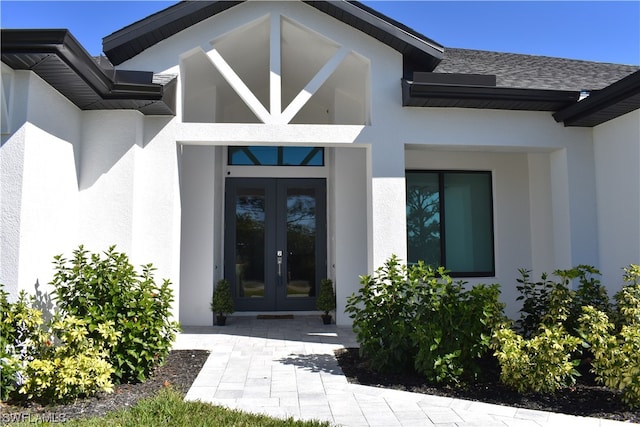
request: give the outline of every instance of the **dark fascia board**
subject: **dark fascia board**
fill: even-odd
[[[357,1],[352,0],[312,1],[303,1],[307,4],[322,11],[375,38],[402,53],[404,57],[408,57],[411,62],[419,64],[421,71],[432,71],[440,63],[444,56],[444,47],[433,40],[419,33],[407,26]],[[346,13],[350,19],[343,18],[342,13]]]
[[[1,50],[3,62],[7,63],[5,56],[12,54],[53,54],[59,57],[98,93],[107,93],[111,91],[113,83],[99,66],[93,61],[88,53],[66,29],[44,29],[40,30],[22,29],[2,29]]]
[[[455,100],[455,105],[464,108],[483,108],[513,110],[542,111],[555,111],[574,103],[579,99],[580,91],[564,91],[484,86],[448,84],[436,84],[411,81],[402,79],[403,106],[450,106]],[[443,101],[439,105],[438,100]]]
[[[14,69],[26,69],[33,70],[37,74],[41,73],[38,69],[38,58],[42,55],[54,55],[69,67],[73,74],[69,79],[79,79],[94,91],[98,97],[104,100],[131,100],[162,101],[165,94],[162,85],[152,83],[153,73],[130,71],[123,73],[114,72],[110,77],[106,71],[97,64],[90,55],[66,29],[46,29],[42,30],[22,29],[1,29],[1,49],[2,61]],[[46,75],[42,75],[43,79],[48,80]],[[176,110],[168,105],[169,110]],[[62,92],[61,88],[55,88]]]
[[[475,74],[447,73],[419,72],[413,72],[413,81],[419,83],[441,84],[475,86],[482,86],[495,87],[497,83],[497,75]]]
[[[103,51],[114,65],[118,65],[157,43],[201,21],[224,11],[244,1],[182,1],[113,33],[103,39]],[[307,4],[377,39],[402,53],[413,57],[428,71],[434,69],[444,56],[444,47],[432,40],[356,1],[335,0],[331,1],[303,1]]]
[[[243,2],[241,1],[182,1],[123,28],[103,38],[103,51],[113,65],[118,65],[124,62],[157,43],[201,21]]]
[[[553,114],[554,119],[558,122],[564,122],[565,126],[586,126],[593,127],[640,108],[640,71],[635,72],[603,89],[592,93],[586,98],[572,105]],[[605,110],[617,105],[625,104],[623,109],[613,109],[616,111],[611,114],[598,114]]]

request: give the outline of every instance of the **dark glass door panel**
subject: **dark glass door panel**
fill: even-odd
[[[240,188],[236,191],[235,202],[235,260],[236,292],[239,297],[265,298],[265,278],[264,259],[265,253],[266,217],[265,188]]]
[[[280,179],[228,178],[227,183],[225,225],[225,277],[231,282],[238,311],[307,310],[315,310],[315,296],[321,279],[326,277],[326,183],[324,179]]]
[[[317,196],[314,188],[300,188],[290,187],[286,189],[287,193],[286,207],[287,211],[286,216],[287,275],[286,280],[286,298],[311,297],[315,296],[316,280],[316,241],[317,237],[316,214]]]

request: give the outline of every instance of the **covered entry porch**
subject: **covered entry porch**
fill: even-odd
[[[181,221],[179,319],[183,325],[212,325],[213,317],[209,304],[215,283],[222,278],[230,281],[235,301],[236,315],[252,315],[264,313],[316,313],[315,300],[321,279],[328,278],[334,281],[337,299],[336,321],[339,325],[351,323],[344,313],[345,298],[358,289],[358,276],[367,273],[370,267],[369,231],[371,206],[369,169],[367,163],[369,147],[364,145],[253,145],[248,146],[179,144],[178,153],[180,175]],[[247,147],[256,147],[255,153],[286,147],[322,153],[321,160],[312,164],[289,165],[247,161]]]

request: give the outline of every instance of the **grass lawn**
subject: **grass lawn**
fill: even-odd
[[[284,420],[227,409],[200,402],[184,402],[181,394],[169,388],[161,390],[155,397],[142,400],[131,408],[110,413],[106,417],[67,421],[64,426],[77,427],[120,426],[124,427],[151,426],[166,426],[185,427],[200,426],[223,427],[227,426],[240,427],[329,427],[329,423],[317,421],[296,421],[291,418]],[[35,414],[32,419],[16,425],[21,426],[31,426],[36,419]],[[37,424],[44,426],[54,426],[50,423]]]

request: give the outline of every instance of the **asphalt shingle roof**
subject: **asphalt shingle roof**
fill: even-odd
[[[502,87],[577,91],[586,90],[599,90],[639,70],[637,66],[594,62],[561,58],[454,48],[445,48],[444,58],[433,72],[440,73],[491,74],[497,75],[497,86]]]

